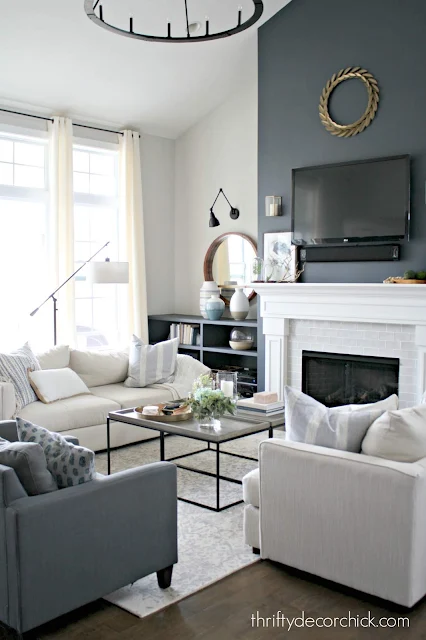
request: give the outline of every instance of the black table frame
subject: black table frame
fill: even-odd
[[[220,507],[220,480],[242,485],[242,481],[226,476],[220,475],[220,454],[258,462],[258,458],[247,456],[220,450],[220,443],[202,440],[202,442],[207,442],[207,447],[185,454],[181,454],[170,458],[165,458],[165,432],[158,429],[158,425],[151,427],[142,426],[145,428],[160,431],[160,460],[170,462],[209,451],[216,454],[216,469],[215,473],[203,470],[192,468],[184,465],[176,464],[177,468],[215,478],[216,482],[216,508],[212,506],[185,498],[177,497],[180,501],[215,512],[220,512],[242,503],[242,499]],[[257,431],[228,438],[224,443],[236,440],[268,430],[268,437],[272,439],[274,427],[270,424],[270,427],[263,427]],[[110,455],[111,451],[110,442],[110,419],[108,415],[107,420],[107,453],[108,475],[111,473],[111,466]],[[172,433],[168,435],[176,435],[194,440],[199,440],[189,435],[175,434]],[[216,444],[216,448],[211,447],[212,444]],[[117,422],[116,417],[113,420]]]

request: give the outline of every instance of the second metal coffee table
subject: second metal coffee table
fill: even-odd
[[[192,468],[184,465],[177,464],[177,467],[188,471],[215,478],[216,482],[216,506],[214,507],[195,501],[184,498],[178,498],[182,501],[217,512],[222,511],[243,502],[243,500],[220,506],[220,480],[242,485],[242,481],[220,474],[220,455],[226,455],[249,460],[257,461],[257,458],[219,450],[221,444],[235,440],[264,431],[269,431],[269,438],[273,437],[273,428],[283,424],[283,416],[275,416],[268,419],[247,417],[238,414],[221,418],[221,428],[216,431],[201,428],[195,419],[179,422],[163,422],[150,420],[148,417],[144,417],[133,409],[124,409],[117,411],[109,412],[107,420],[107,448],[108,474],[110,474],[110,436],[111,422],[121,422],[158,431],[160,435],[160,461],[173,461],[206,452],[215,453],[216,461],[216,469],[215,473]],[[207,446],[189,453],[165,459],[165,434],[172,434],[204,442]]]

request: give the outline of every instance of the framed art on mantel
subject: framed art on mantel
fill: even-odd
[[[297,247],[291,244],[292,232],[282,232],[278,233],[264,233],[264,250],[265,282],[294,282],[297,278]]]

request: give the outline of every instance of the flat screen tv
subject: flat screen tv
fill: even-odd
[[[293,244],[304,246],[324,244],[331,245],[339,245],[351,243],[370,243],[387,241],[391,242],[409,238],[410,200],[410,156],[400,156],[340,164],[294,169],[292,173],[292,222]]]

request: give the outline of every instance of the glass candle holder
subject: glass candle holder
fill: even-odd
[[[237,372],[218,371],[216,375],[216,388],[222,391],[226,397],[236,400],[237,398]]]
[[[265,215],[269,217],[272,216],[282,216],[282,196],[267,196],[265,199]]]
[[[253,259],[252,265],[252,271],[251,282],[264,282],[264,260],[258,256]]]

